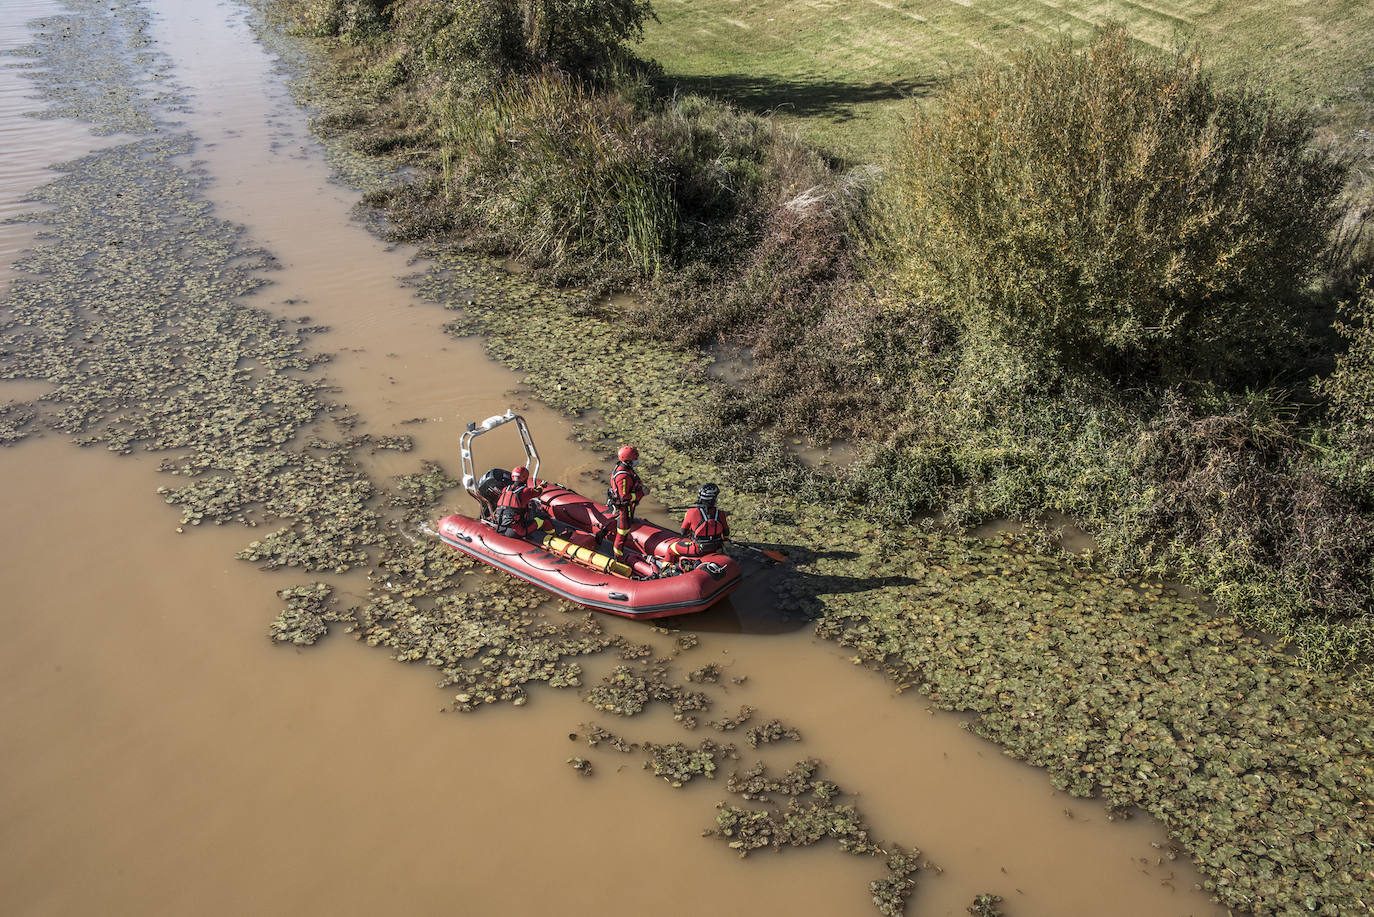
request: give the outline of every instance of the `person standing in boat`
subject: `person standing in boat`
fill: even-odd
[[[717,507],[719,488],[713,482],[700,487],[697,505],[687,511],[681,527],[681,534],[691,539],[673,542],[668,548],[670,561],[679,562],[684,558],[695,558],[723,551],[725,541],[729,536],[728,515]]]
[[[639,501],[651,491],[643,484],[635,469],[639,459],[638,449],[633,446],[622,446],[617,453],[618,462],[612,472],[607,504],[613,515],[596,533],[595,538],[599,540],[606,535],[613,523],[616,528],[613,551],[617,559],[623,558],[629,532]]]
[[[510,537],[523,538],[535,531],[553,532],[553,527],[549,520],[535,511],[533,500],[544,492],[544,482],[538,480],[533,487],[529,486],[529,472],[525,466],[516,466],[511,473],[511,483],[502,490],[496,505],[493,521],[499,533]]]

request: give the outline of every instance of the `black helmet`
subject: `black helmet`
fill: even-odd
[[[713,483],[707,483],[700,487],[698,498],[700,503],[708,505],[715,503],[718,497],[719,489],[717,485]]]

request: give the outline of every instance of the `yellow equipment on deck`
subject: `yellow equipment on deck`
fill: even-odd
[[[591,548],[584,547],[553,534],[544,534],[540,544],[548,551],[591,569],[620,576],[628,579],[633,576],[632,570],[626,565]]]

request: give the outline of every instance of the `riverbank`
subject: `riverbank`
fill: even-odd
[[[1307,674],[1226,619],[1217,619],[1161,589],[1039,551],[1025,538],[991,542],[866,521],[837,499],[843,490],[795,461],[779,442],[749,441],[694,406],[717,408],[729,400],[729,391],[709,379],[703,357],[624,336],[617,320],[587,310],[586,297],[457,260],[421,281],[426,296],[455,310],[454,334],[482,334],[495,357],[524,372],[538,397],[567,411],[597,418],[581,434],[594,444],[636,438],[655,488],[674,494],[690,493],[705,461],[726,487],[739,531],[791,550],[800,562],[775,585],[781,609],[819,619],[820,632],[855,648],[861,657],[947,709],[974,712],[973,729],[1049,770],[1053,780],[1078,795],[1099,791],[1113,807],[1139,806],[1160,818],[1198,863],[1220,901],[1256,913],[1358,913],[1370,896],[1369,840],[1362,840],[1371,791],[1371,709],[1361,686],[1330,675]]]

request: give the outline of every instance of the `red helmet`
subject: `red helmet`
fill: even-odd
[[[521,465],[512,469],[511,474],[512,480],[516,483],[524,484],[528,481],[529,475],[529,471],[525,466]]]
[[[631,462],[639,459],[639,453],[636,447],[632,446],[622,446],[618,452],[618,459],[622,462]]]

